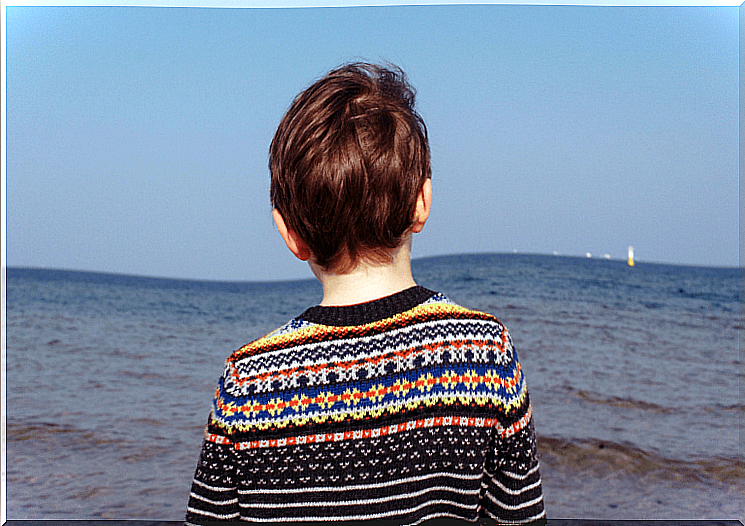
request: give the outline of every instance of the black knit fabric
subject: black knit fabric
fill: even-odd
[[[435,295],[435,292],[420,286],[415,286],[398,293],[369,302],[345,306],[315,306],[306,310],[299,318],[309,322],[332,326],[350,326],[361,325],[385,319],[410,309],[422,303]]]

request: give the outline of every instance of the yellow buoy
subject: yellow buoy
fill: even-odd
[[[632,267],[634,266],[634,250],[633,246],[629,246],[628,249],[628,265]]]

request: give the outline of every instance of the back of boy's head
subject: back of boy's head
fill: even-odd
[[[390,252],[404,242],[412,224],[418,194],[425,180],[431,176],[430,157],[426,126],[414,109],[415,91],[408,85],[405,74],[398,68],[357,63],[346,65],[332,71],[299,94],[281,121],[270,148],[271,205],[278,210],[287,224],[308,247],[315,263],[325,270],[340,273],[350,270],[360,261],[379,263],[390,261]]]

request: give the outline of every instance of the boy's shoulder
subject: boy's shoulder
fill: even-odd
[[[501,325],[501,323],[493,314],[463,306],[451,300],[441,293],[436,292],[431,298],[422,304],[422,306],[430,306],[433,311],[448,316],[466,319],[471,318],[495,322]]]
[[[379,336],[400,331],[420,330],[425,331],[434,326],[449,325],[457,332],[467,331],[470,324],[484,328],[498,337],[503,338],[507,337],[507,328],[492,314],[461,306],[439,292],[433,292],[429,298],[413,307],[385,318],[358,325],[334,326],[307,320],[304,313],[296,317],[269,333],[243,346],[231,354],[230,361],[240,360],[260,354],[282,351],[291,347],[303,347],[307,349],[336,340],[345,340]]]

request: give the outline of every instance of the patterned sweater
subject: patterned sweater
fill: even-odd
[[[430,518],[456,518],[470,521],[510,523],[546,522],[529,396],[521,367],[506,328],[493,316],[463,308],[424,287],[413,288],[372,302],[342,307],[314,306],[279,329],[239,349],[229,357],[215,394],[185,516],[188,525],[215,521],[296,522],[395,520],[397,524],[418,524]]]

